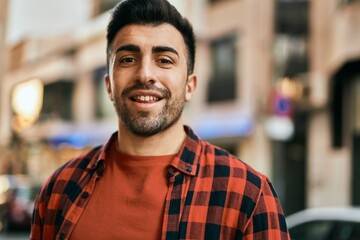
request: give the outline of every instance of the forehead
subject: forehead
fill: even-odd
[[[120,29],[116,35],[112,45],[112,51],[113,51],[122,45],[131,44],[137,45],[142,49],[151,48],[155,46],[169,46],[177,50],[179,53],[186,54],[186,48],[184,40],[180,32],[176,28],[169,24],[151,25],[147,25],[131,24],[127,25]]]

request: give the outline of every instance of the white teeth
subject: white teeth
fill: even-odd
[[[154,96],[137,96],[136,95],[135,100],[146,102],[153,101],[158,101],[159,99],[158,97]]]

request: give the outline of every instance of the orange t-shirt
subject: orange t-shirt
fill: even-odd
[[[161,237],[165,202],[168,186],[167,169],[175,155],[155,156],[133,156],[122,153],[117,150],[117,141],[112,145],[108,151],[106,162],[104,175],[97,181],[95,189],[74,230],[70,237],[71,240],[81,239],[85,239],[89,240],[94,239],[160,239]]]

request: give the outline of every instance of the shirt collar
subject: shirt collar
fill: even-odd
[[[185,133],[186,131],[187,136],[180,150],[172,162],[171,165],[178,170],[186,174],[191,176],[195,176],[197,172],[197,168],[200,156],[202,150],[200,142],[200,138],[195,134],[191,128],[185,125],[184,127]]]
[[[93,158],[90,165],[90,167],[93,171],[95,169],[100,176],[102,176],[104,171],[105,160],[108,152],[108,150],[113,142],[116,140],[118,133],[119,132],[114,132],[116,133],[113,133],[106,143],[106,144],[101,147],[99,151],[99,154],[96,154]]]

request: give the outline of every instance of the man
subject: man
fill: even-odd
[[[56,171],[45,184],[37,200],[34,212],[31,239],[289,239],[286,224],[280,203],[271,184],[267,178],[225,151],[199,139],[189,127],[183,125],[182,114],[185,103],[190,101],[196,89],[197,78],[193,72],[195,55],[195,39],[191,25],[166,0],[127,0],[119,3],[113,10],[107,33],[107,59],[108,73],[105,77],[107,91],[118,116],[118,132],[114,133],[106,144],[70,161]]]

